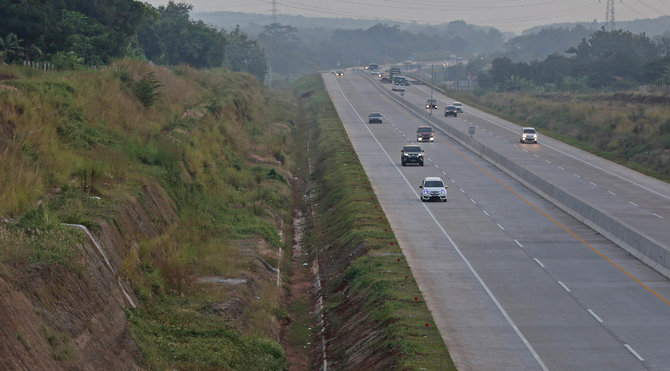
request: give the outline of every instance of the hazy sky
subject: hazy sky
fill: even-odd
[[[529,27],[559,22],[594,21],[605,22],[605,17],[607,0],[440,0],[367,0],[363,1],[345,0],[275,0],[277,14],[285,14],[324,17],[343,17],[363,19],[377,19],[381,21],[403,21],[433,24],[446,23],[455,20],[463,20],[469,23],[485,26],[493,26],[503,31],[513,31],[518,33]],[[621,21],[670,15],[670,0],[614,0],[615,21]],[[249,13],[272,14],[273,0],[174,0],[178,3],[182,2],[194,5],[194,12],[207,11],[235,11]],[[168,0],[143,0],[155,6],[167,4]]]

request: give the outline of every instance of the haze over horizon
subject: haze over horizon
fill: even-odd
[[[570,22],[605,22],[607,0],[480,0],[454,1],[420,0],[411,2],[396,0],[370,0],[364,1],[342,0],[276,0],[276,14],[297,15],[312,17],[370,19],[386,22],[415,22],[421,24],[440,24],[462,19],[468,23],[483,26],[492,26],[502,31],[519,33],[528,28],[555,23]],[[670,16],[670,0],[614,0],[615,21],[626,21]],[[193,12],[206,12],[223,11],[264,14],[272,14],[273,0],[192,0],[188,1],[176,0],[193,5]],[[168,0],[144,0],[150,4],[156,6],[168,4]]]

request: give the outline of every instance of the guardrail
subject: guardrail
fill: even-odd
[[[664,276],[670,279],[670,248],[621,221],[604,213],[596,207],[588,204],[572,194],[567,190],[553,184],[494,150],[478,141],[467,133],[445,124],[430,116],[426,116],[424,111],[409,102],[404,98],[394,94],[390,94],[374,81],[370,76],[366,76],[381,91],[409,110],[416,113],[443,133],[447,135],[520,182],[562,210],[574,217],[599,233]],[[446,94],[442,89],[432,86],[436,90]],[[429,86],[431,83],[420,80]]]

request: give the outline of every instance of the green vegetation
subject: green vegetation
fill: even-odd
[[[576,94],[559,93],[535,94],[510,92],[475,94],[463,91],[451,91],[448,95],[525,126],[534,126],[543,134],[549,135],[568,143],[665,181],[670,181],[670,155],[667,150],[670,146],[670,111],[667,95],[635,92]]]
[[[604,29],[595,32],[586,39],[564,51],[572,57],[560,54],[551,54],[542,61],[524,62],[515,63],[507,57],[493,59],[489,70],[480,72],[480,87],[491,88],[500,91],[538,91],[569,90],[564,84],[566,78],[583,79],[586,86],[593,89],[624,90],[642,84],[664,84],[667,90],[669,58],[667,51],[668,37],[663,37],[653,40],[644,34],[636,34],[621,30],[605,31]]]
[[[172,204],[156,205],[163,213],[173,209],[179,217],[154,236],[144,235],[137,249],[126,250],[121,271],[129,279],[140,306],[127,311],[135,339],[146,358],[146,367],[153,369],[284,369],[286,360],[277,340],[278,325],[274,317],[282,304],[274,277],[260,261],[276,267],[279,260],[277,248],[283,245],[276,228],[290,219],[291,195],[286,179],[290,178],[294,105],[290,94],[267,92],[252,76],[222,69],[201,71],[182,66],[171,70],[133,61],[120,61],[105,70],[82,73],[34,73],[33,69],[0,65],[0,168],[0,214],[4,221],[0,226],[0,273],[9,276],[18,271],[57,264],[72,268],[68,271],[85,275],[81,233],[60,223],[82,223],[97,232],[102,222],[114,225],[134,222],[124,220],[124,207],[133,208],[132,203],[155,204],[153,194],[163,189]],[[200,281],[198,277],[243,277],[254,283],[229,287]],[[56,359],[68,359],[70,352],[52,335]],[[237,310],[231,319],[221,315],[217,308],[227,306]],[[136,91],[144,79],[150,83],[144,96]]]
[[[355,368],[359,360],[373,361],[376,368],[419,369],[454,369],[442,339],[424,302],[398,245],[379,205],[331,102],[325,92],[319,75],[309,75],[296,84],[297,95],[302,97],[304,108],[310,120],[307,127],[300,127],[308,133],[313,144],[313,189],[308,190],[316,210],[314,224],[308,230],[307,240],[312,256],[319,258],[321,275],[325,280],[323,293],[326,312],[327,333],[338,334],[329,339],[329,355],[335,362],[334,368]]]

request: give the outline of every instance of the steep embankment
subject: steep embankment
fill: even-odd
[[[197,71],[184,67],[169,69],[126,60],[101,71],[46,74],[28,69],[0,65],[0,299],[0,369],[196,369],[281,369],[287,364],[278,340],[282,293],[276,282],[284,225],[290,225],[291,196],[288,183],[294,106],[291,98],[268,92],[250,76],[222,70]],[[92,231],[93,241],[81,229],[63,224],[82,224]]]

